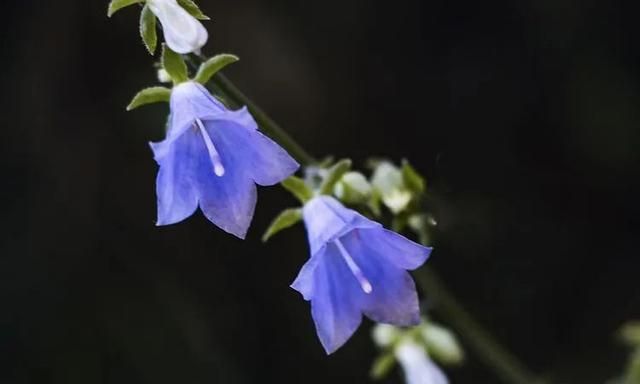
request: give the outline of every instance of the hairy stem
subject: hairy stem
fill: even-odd
[[[494,339],[487,330],[474,320],[471,316],[443,284],[435,271],[428,267],[424,267],[415,274],[416,279],[425,292],[437,303],[435,310],[459,333],[470,349],[474,351],[478,359],[490,368],[505,384],[539,384],[544,383],[528,370],[525,365]],[[315,159],[307,152],[260,108],[234,86],[232,82],[219,72],[212,80],[214,90],[219,93],[235,106],[246,105],[258,123],[264,133],[276,141],[303,165],[310,165],[316,163]]]

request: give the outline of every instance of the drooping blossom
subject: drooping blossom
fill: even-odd
[[[431,250],[383,228],[380,224],[370,220],[356,212],[346,208],[333,198],[326,196],[319,196],[306,203],[303,209],[303,217],[307,229],[311,256],[300,272],[292,287],[303,295],[304,299],[311,302],[312,315],[320,341],[327,353],[332,353],[346,342],[360,325],[363,313],[373,321],[401,326],[417,325],[420,321],[419,303],[414,282],[407,270],[418,268],[427,260]]]
[[[440,368],[430,359],[424,347],[415,341],[405,337],[394,350],[394,354],[404,372],[405,378],[407,384],[448,384],[449,382],[447,378]]]
[[[198,52],[206,43],[208,38],[208,34],[202,23],[180,6],[176,0],[146,0],[150,9],[160,21],[163,30],[166,43],[174,52],[181,54],[185,54],[193,52]]]
[[[179,222],[192,215],[199,206],[206,217],[220,228],[243,239],[252,219],[256,202],[256,184],[265,186],[277,184],[297,170],[300,165],[283,149],[258,131],[256,123],[246,108],[235,111],[229,110],[197,82],[185,82],[173,88],[170,103],[171,112],[166,139],[159,143],[150,143],[160,169],[157,177],[158,225],[166,225]]]

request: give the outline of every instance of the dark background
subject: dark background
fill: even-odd
[[[431,263],[471,312],[533,369],[562,383],[600,383],[622,371],[626,353],[613,339],[614,330],[626,320],[640,317],[639,259],[637,250],[640,124],[640,10],[632,3],[606,0],[428,1],[262,1],[200,0],[201,8],[215,20],[207,24],[211,37],[205,53],[233,52],[243,59],[225,73],[316,155],[350,156],[360,164],[370,155],[410,159],[429,179],[432,193],[439,197],[439,233]],[[126,114],[124,107],[136,91],[156,82],[152,62],[137,38],[138,9],[127,9],[107,20],[105,0],[27,1],[4,2],[0,35],[2,95],[0,158],[2,217],[0,224],[0,383],[364,383],[375,352],[369,337],[369,322],[335,355],[326,357],[315,336],[308,306],[289,285],[308,256],[303,229],[299,226],[264,246],[258,240],[272,216],[295,201],[279,188],[262,189],[256,216],[247,242],[222,233],[198,214],[178,226],[155,228],[155,166],[147,142],[161,139],[167,106],[159,105]],[[466,367],[448,371],[454,383],[492,383],[498,380],[471,356]],[[387,382],[402,382],[396,373]]]

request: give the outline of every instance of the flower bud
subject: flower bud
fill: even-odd
[[[336,197],[346,203],[351,204],[366,203],[371,196],[372,188],[370,184],[362,174],[358,172],[347,172],[334,187],[334,193]]]
[[[185,54],[199,51],[204,45],[208,39],[208,35],[207,31],[199,21],[178,4],[176,0],[147,0],[147,4],[151,10],[161,22],[164,33],[166,44],[175,52],[181,54]]]
[[[372,177],[372,186],[379,192],[383,202],[389,209],[392,213],[397,214],[405,210],[413,198],[413,194],[405,185],[401,170],[390,162],[383,161],[377,166]]]
[[[458,341],[454,334],[447,329],[431,322],[429,322],[421,326],[421,334],[430,356],[441,363],[453,365],[461,363],[464,358],[464,353],[458,342]]]

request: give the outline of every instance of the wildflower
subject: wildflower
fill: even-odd
[[[326,196],[318,196],[306,203],[303,209],[303,217],[308,233],[311,257],[301,270],[292,287],[303,295],[304,299],[311,302],[312,314],[320,340],[327,353],[332,353],[346,342],[360,325],[363,314],[374,321],[402,326],[417,325],[420,321],[419,303],[413,279],[407,271],[420,267],[429,256],[431,249],[417,244],[393,232],[386,230],[379,224],[343,206],[336,199]]]
[[[407,384],[448,384],[448,379],[442,371],[429,357],[424,347],[419,344],[415,341],[409,338],[404,338],[394,350],[394,355],[404,371],[405,379]]]
[[[208,34],[202,23],[180,6],[176,0],[146,0],[150,9],[161,22],[166,42],[169,47],[175,52],[181,54],[185,54],[193,52],[198,52],[205,44],[208,38]]]
[[[240,238],[244,238],[253,216],[256,200],[256,184],[265,186],[278,183],[296,171],[299,166],[281,147],[258,131],[256,123],[245,107],[237,111],[230,111],[199,83],[188,81],[173,88],[170,103],[171,113],[168,130],[165,140],[159,143],[150,143],[160,169],[157,177],[158,225],[166,225],[179,222],[192,215],[199,206],[208,219],[222,229]]]

